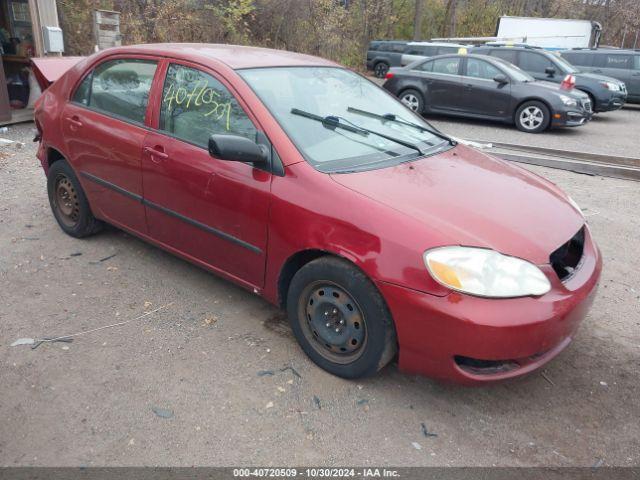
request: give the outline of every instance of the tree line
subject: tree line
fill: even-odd
[[[430,38],[457,36],[494,36],[497,19],[503,15],[588,19],[600,22],[603,27],[602,43],[609,45],[640,48],[640,10],[637,0],[208,0],[58,0],[58,9],[68,55],[88,55],[94,48],[92,13],[94,8],[121,11],[122,44],[161,42],[197,42],[242,44],[284,49],[322,56],[355,68],[362,68],[368,41],[375,39],[426,40]]]

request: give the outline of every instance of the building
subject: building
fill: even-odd
[[[30,73],[30,58],[61,54],[63,50],[62,33],[59,27],[58,13],[55,0],[0,0],[0,53],[2,57],[2,68],[0,68],[0,125],[32,119],[32,104],[34,96],[38,93],[35,80]]]

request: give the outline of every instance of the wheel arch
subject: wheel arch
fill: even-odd
[[[514,108],[511,116],[514,123],[516,123],[516,117],[515,119],[516,114],[521,106],[527,102],[536,101],[541,103],[546,106],[549,111],[550,115],[553,116],[553,109],[549,103],[549,102],[539,97],[527,97],[521,101],[516,104]]]
[[[346,256],[335,252],[316,248],[308,248],[310,249],[301,250],[294,253],[287,258],[280,269],[277,282],[277,303],[280,308],[286,309],[287,295],[291,282],[296,273],[303,267],[310,262],[322,257],[332,257],[344,260],[359,270],[375,284],[374,279],[355,262]]]

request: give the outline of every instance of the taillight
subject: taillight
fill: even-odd
[[[388,72],[387,74],[386,72],[385,79],[390,79],[394,77],[394,73]]]
[[[574,88],[576,83],[575,78],[573,75],[569,74],[568,73],[561,83],[561,88],[565,90],[570,90]]]

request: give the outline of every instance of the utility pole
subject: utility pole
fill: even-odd
[[[422,27],[422,18],[423,14],[424,0],[415,0],[415,10],[414,27],[413,40],[417,41],[421,40],[422,32],[421,33]]]

